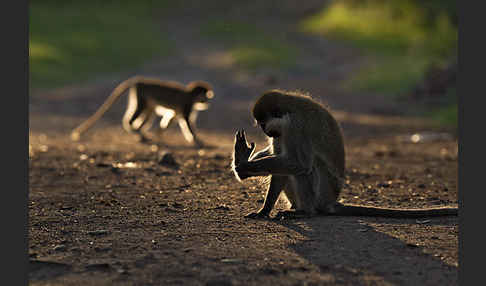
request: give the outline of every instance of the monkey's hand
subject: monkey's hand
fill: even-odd
[[[235,135],[234,156],[234,165],[237,166],[241,164],[242,163],[246,163],[253,152],[255,148],[255,143],[251,141],[250,147],[248,144],[245,133],[244,129],[242,129],[237,131]]]

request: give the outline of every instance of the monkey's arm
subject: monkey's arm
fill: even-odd
[[[286,157],[275,155],[272,155],[250,161],[241,163],[235,167],[235,170],[238,174],[240,178],[247,178],[253,176],[278,175],[297,175],[306,174],[310,172],[310,168],[306,168],[299,164],[295,163],[294,164],[295,160],[291,160]]]
[[[270,145],[265,148],[257,152],[252,156],[251,157],[248,161],[251,161],[265,157],[273,155],[271,150],[272,146],[270,146]]]
[[[190,115],[185,116],[185,118],[189,132],[191,133],[195,144],[200,147],[202,147],[204,144],[198,137],[195,131],[195,123],[197,116],[197,111],[193,110],[193,111],[188,114]]]

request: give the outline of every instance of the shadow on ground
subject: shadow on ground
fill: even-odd
[[[367,224],[368,218],[342,218],[337,221],[332,217],[321,217],[313,219],[298,221],[278,222],[284,226],[299,233],[307,239],[303,241],[289,245],[297,254],[308,261],[318,269],[321,281],[328,281],[329,283],[359,285],[395,285],[454,285],[458,283],[457,272],[454,271],[455,267],[448,265],[436,256],[424,253],[421,246],[411,243],[407,243],[388,234],[379,231]],[[394,224],[399,223],[401,228],[405,229],[411,225],[416,224],[416,220],[392,220]],[[427,224],[449,225],[453,222],[457,223],[457,219],[452,218],[439,221],[432,220]],[[381,219],[380,223],[390,224],[390,220]],[[449,268],[449,273],[443,273],[443,268]]]

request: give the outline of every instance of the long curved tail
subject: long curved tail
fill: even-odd
[[[326,214],[328,215],[345,216],[369,216],[376,217],[399,218],[417,218],[426,217],[449,216],[458,216],[458,208],[445,207],[424,209],[397,209],[385,208],[369,207],[353,205],[349,205],[337,204],[334,212]]]
[[[71,132],[71,139],[74,141],[78,141],[81,134],[91,127],[96,121],[100,119],[105,112],[110,108],[123,93],[127,89],[135,84],[139,81],[139,77],[133,77],[126,80],[121,83],[114,89],[110,95],[95,113],[77,127]]]

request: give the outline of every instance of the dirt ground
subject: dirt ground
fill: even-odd
[[[33,285],[458,285],[458,218],[391,219],[356,217],[319,217],[291,220],[245,220],[244,215],[259,208],[263,202],[265,187],[258,178],[238,182],[231,173],[230,166],[234,132],[239,128],[246,128],[249,140],[256,141],[258,150],[264,146],[265,139],[260,131],[252,125],[249,109],[255,98],[269,88],[300,89],[329,104],[342,126],[346,145],[346,184],[341,196],[341,202],[400,208],[421,208],[439,206],[457,206],[457,137],[434,128],[426,121],[408,116],[417,103],[393,101],[380,95],[346,92],[337,84],[361,63],[361,55],[353,49],[319,38],[303,35],[291,29],[293,23],[320,7],[319,1],[306,1],[296,8],[285,0],[274,16],[268,16],[266,7],[242,3],[237,7],[225,7],[222,1],[213,12],[241,19],[249,15],[262,22],[267,20],[269,29],[288,27],[288,37],[306,52],[299,56],[299,64],[291,70],[261,70],[251,73],[220,61],[225,46],[197,36],[193,27],[205,19],[197,13],[197,4],[187,6],[175,17],[165,19],[160,33],[168,33],[180,47],[178,54],[170,58],[152,62],[138,69],[52,90],[33,90],[30,95],[29,114],[29,281]],[[185,82],[197,79],[207,80],[215,86],[215,97],[210,109],[199,114],[198,130],[208,147],[198,150],[187,144],[176,127],[170,128],[163,139],[144,144],[122,130],[120,122],[126,102],[122,100],[79,142],[70,142],[69,131],[97,109],[117,83],[136,73]],[[411,139],[412,133],[433,131],[442,136],[426,136],[415,144]],[[188,39],[198,39],[198,47],[184,45]],[[279,201],[275,211],[288,207]],[[271,17],[279,17],[285,21],[273,21]]]

